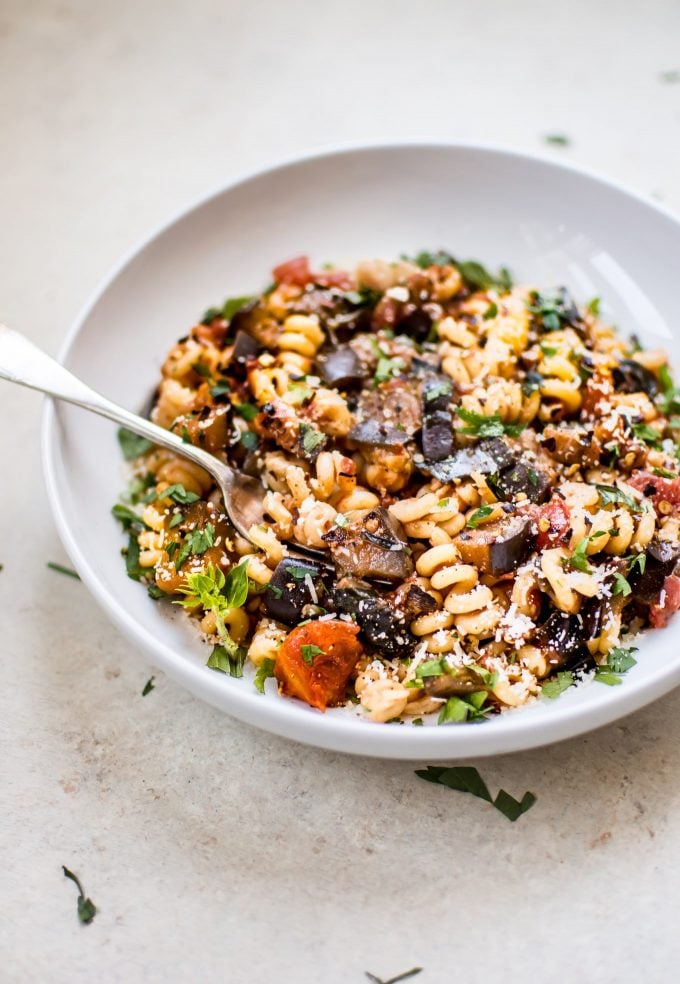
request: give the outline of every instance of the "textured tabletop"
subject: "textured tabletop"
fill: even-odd
[[[140,696],[152,668],[114,629],[79,582],[46,568],[46,561],[68,562],[55,532],[42,482],[39,448],[40,397],[0,383],[0,571],[2,761],[0,979],[13,982],[190,982],[363,984],[367,970],[385,979],[419,965],[421,982],[662,982],[678,980],[680,884],[680,690],[606,729],[547,749],[476,763],[492,789],[536,793],[537,805],[514,825],[479,799],[419,781],[410,763],[384,763],[319,752],[248,728],[193,699],[157,671],[155,690]],[[79,308],[117,258],[171,213],[248,168],[339,142],[425,137],[489,141],[586,165],[680,210],[680,8],[675,0],[579,0],[557,5],[540,0],[344,0],[245,3],[228,0],[4,0],[0,5],[0,316],[55,353]],[[62,877],[62,863],[77,872],[100,911],[89,927],[77,923],[75,886]],[[545,144],[546,134],[567,135],[569,145]]]

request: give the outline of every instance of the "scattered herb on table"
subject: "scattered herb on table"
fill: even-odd
[[[85,896],[81,883],[77,876],[66,867],[62,865],[64,876],[72,881],[76,884],[79,893],[77,901],[77,907],[78,917],[81,923],[86,924],[91,923],[95,916],[97,911],[96,907],[90,898]]]
[[[566,147],[571,145],[571,139],[566,134],[560,133],[551,133],[544,136],[544,141],[548,144],[555,146]]]
[[[151,676],[147,681],[142,691],[141,696],[144,697],[148,695],[151,691],[155,689],[154,680],[155,682],[155,676]]]
[[[517,800],[501,788],[494,800],[491,795],[486,784],[477,769],[473,767],[451,767],[429,766],[422,770],[416,770],[416,775],[427,781],[443,785],[453,790],[469,793],[488,802],[511,821],[515,821],[533,806],[536,801],[535,795],[529,791],[525,792],[521,800]]]
[[[419,967],[415,967],[391,978],[384,980],[365,970],[365,974],[368,980],[373,984],[397,984],[408,979],[413,977],[422,972],[423,968]]]
[[[71,577],[80,580],[80,577],[77,572],[69,568],[54,562],[47,562],[46,566],[50,569],[57,572]]]
[[[658,80],[665,84],[675,84],[680,83],[680,70],[667,70],[659,73]]]

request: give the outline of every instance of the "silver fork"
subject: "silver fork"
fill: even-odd
[[[249,541],[249,527],[264,522],[263,505],[264,489],[260,481],[235,470],[204,450],[183,442],[181,438],[154,423],[115,404],[92,389],[17,331],[0,324],[0,378],[34,389],[107,418],[150,441],[155,445],[166,448],[199,465],[212,476],[221,492],[227,514],[236,530]],[[312,556],[329,564],[323,552],[296,544],[294,549],[288,549],[288,556]]]

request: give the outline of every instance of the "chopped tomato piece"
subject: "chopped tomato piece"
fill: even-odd
[[[274,279],[277,283],[291,284],[303,287],[312,282],[326,288],[335,287],[348,291],[353,285],[352,278],[346,270],[332,269],[314,272],[310,269],[308,256],[299,256],[283,263],[274,268],[272,272]]]
[[[275,672],[282,693],[299,698],[322,711],[344,700],[349,678],[363,652],[362,646],[356,637],[359,631],[358,625],[339,620],[317,621],[299,626],[291,631],[280,648],[276,657]]]
[[[667,479],[647,471],[638,471],[628,480],[631,486],[653,500],[655,508],[659,510],[660,503],[666,502],[672,506],[674,512],[680,504],[680,479]],[[662,514],[668,514],[670,510],[661,510]]]
[[[558,496],[554,496],[551,500],[539,510],[536,521],[538,530],[537,547],[539,551],[549,547],[554,547],[559,545],[565,540],[571,525],[569,509],[565,502]]]
[[[673,574],[666,577],[661,595],[660,603],[651,606],[649,614],[651,626],[655,628],[661,628],[666,626],[670,618],[680,607],[680,578]]]
[[[294,284],[300,286],[304,286],[312,279],[312,275],[309,265],[309,258],[306,256],[298,256],[275,267],[272,272],[274,278],[277,283],[281,283]]]

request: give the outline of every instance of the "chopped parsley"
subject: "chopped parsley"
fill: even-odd
[[[628,573],[631,574],[634,570],[636,566],[638,567],[641,575],[644,574],[646,566],[646,554],[641,553],[633,557],[631,561],[628,569]]]
[[[184,521],[184,517],[181,511],[174,514],[168,525],[168,529],[172,529],[179,525]]]
[[[662,389],[662,394],[658,396],[657,403],[664,414],[669,415],[676,413],[680,413],[680,387],[675,386],[671,375],[668,366],[664,364],[659,371],[659,379]]]
[[[151,676],[147,681],[142,691],[141,696],[144,697],[148,695],[151,691],[155,689],[154,680],[155,682],[155,676]]]
[[[467,521],[466,526],[475,529],[490,515],[494,512],[494,505],[483,505],[474,511]]]
[[[587,303],[586,308],[593,316],[598,316],[600,312],[600,306],[601,300],[599,296],[594,297]]]
[[[211,387],[210,392],[212,397],[217,399],[229,393],[231,388],[229,380],[225,379],[220,379]]]
[[[619,685],[622,681],[621,677],[631,669],[637,662],[631,654],[636,651],[636,647],[615,647],[609,652],[606,664],[600,664],[596,670],[594,677],[595,681],[611,686]]]
[[[373,309],[380,300],[382,296],[382,292],[366,287],[361,287],[357,290],[344,292],[343,296],[348,302],[356,307]]]
[[[575,680],[574,674],[570,671],[562,671],[553,676],[541,686],[541,695],[546,698],[553,699],[557,698],[566,690],[574,684]]]
[[[613,596],[620,595],[626,597],[630,595],[632,590],[628,580],[621,574],[617,572],[614,575],[614,586],[612,592]]]
[[[559,349],[556,347],[548,345],[545,343],[541,342],[540,347],[543,355],[549,358],[554,356],[558,354]]]
[[[88,924],[92,922],[97,912],[97,908],[90,898],[86,897],[80,881],[77,876],[66,867],[62,865],[64,876],[74,882],[78,888],[77,910],[79,921],[83,924]]]
[[[145,573],[144,569],[140,566],[139,561],[140,549],[136,532],[130,532],[129,537],[128,546],[122,550],[125,558],[126,572],[129,578],[137,581],[141,581]]]
[[[507,423],[503,422],[499,414],[486,415],[477,413],[459,406],[455,411],[467,426],[459,429],[459,433],[466,435],[481,437],[497,437],[505,435],[518,436],[524,429],[524,425]]]
[[[552,293],[548,292],[530,291],[526,307],[545,332],[556,331],[568,326],[582,326],[580,316],[566,288],[563,287]]]
[[[301,645],[301,654],[304,661],[309,666],[313,665],[314,659],[317,655],[323,655],[324,653],[323,649],[315,645],[311,644],[309,645]]]
[[[195,529],[186,534],[185,538],[179,553],[175,562],[175,569],[178,571],[187,558],[191,555],[201,556],[210,548],[214,545],[215,528],[212,523],[207,523],[203,529]]]
[[[425,402],[428,403],[443,396],[450,396],[452,393],[452,383],[446,380],[435,381],[432,385],[425,387],[424,394]]]
[[[502,267],[496,277],[480,263],[474,260],[456,261],[456,265],[467,287],[474,290],[488,290],[492,288],[498,288],[505,291],[511,290],[513,285],[511,275],[507,268]]]
[[[124,457],[126,461],[132,460],[152,449],[153,444],[147,439],[139,436],[126,428],[120,428],[117,433],[118,441]]]
[[[259,408],[253,404],[247,403],[243,403],[241,404],[233,404],[233,409],[235,413],[250,423],[259,413]]]
[[[567,135],[560,133],[551,133],[544,136],[545,143],[555,146],[565,147],[570,146],[571,140]]]
[[[475,691],[463,697],[453,696],[449,698],[438,715],[438,724],[442,725],[477,720],[485,718],[490,709],[483,707],[487,699],[488,695],[486,691]]]
[[[249,431],[244,431],[239,438],[241,445],[244,446],[247,450],[251,451],[255,450],[258,446],[259,441],[258,436],[255,432]]]
[[[421,679],[427,677],[439,676],[448,672],[448,668],[442,659],[426,660],[416,667],[415,673],[416,679]]]
[[[419,967],[414,967],[409,970],[399,974],[387,980],[383,980],[370,972],[365,971],[365,975],[372,984],[397,984],[415,976],[421,972],[423,968]]]
[[[669,470],[664,468],[656,467],[653,469],[653,473],[657,476],[670,479],[674,479],[678,477],[675,472]]]
[[[186,505],[194,502],[198,500],[199,496],[193,492],[186,490],[183,485],[178,483],[169,486],[164,490],[158,494],[158,498],[165,499],[169,499],[177,504]]]
[[[47,562],[46,566],[51,570],[72,577],[72,578],[80,580],[80,577],[75,570],[64,566],[54,562]]]
[[[199,361],[191,366],[192,370],[200,376],[205,379],[209,379],[211,376],[211,372],[210,367],[203,363]]]
[[[221,311],[221,315],[225,320],[230,321],[236,313],[245,307],[255,299],[251,296],[241,296],[227,299],[224,304]]]
[[[567,565],[574,569],[585,573],[589,573],[591,569],[587,559],[587,550],[592,536],[586,536],[577,543],[570,557],[565,559],[565,566]]]
[[[632,424],[632,430],[635,437],[652,447],[656,449],[661,449],[661,434],[648,425],[643,423]]]
[[[318,448],[325,443],[326,436],[311,426],[303,423],[300,428],[301,442],[301,446],[304,451],[309,454],[313,454]]]
[[[140,531],[148,528],[140,516],[133,510],[127,506],[119,503],[114,505],[111,510],[112,514],[122,525],[124,530],[134,529]]]
[[[520,816],[531,808],[536,801],[535,795],[527,790],[521,800],[517,800],[505,791],[501,789],[494,800],[491,795],[487,786],[476,768],[467,766],[444,767],[438,766],[429,766],[422,770],[416,770],[416,775],[425,780],[434,783],[443,785],[453,790],[469,793],[491,804],[512,822],[516,821]]]
[[[233,568],[226,577],[219,567],[209,565],[205,571],[186,575],[186,585],[178,590],[186,597],[173,603],[191,609],[201,604],[205,610],[214,612],[217,633],[229,658],[242,663],[242,655],[245,651],[233,641],[225,624],[225,618],[231,609],[241,608],[247,599],[249,586],[246,567],[247,561],[243,560],[238,566]],[[212,663],[208,662],[208,666],[235,675],[230,669],[223,670],[224,659],[221,651],[211,654]]]
[[[257,670],[254,680],[254,685],[257,691],[262,694],[264,693],[264,686],[266,679],[270,678],[274,676],[275,660],[270,658],[264,658]]]
[[[233,677],[239,678],[243,676],[243,667],[246,655],[246,651],[241,647],[237,647],[234,649],[227,649],[224,645],[216,644],[207,660],[206,666],[219,672],[227,674]]]
[[[595,488],[597,489],[602,505],[606,506],[614,504],[620,504],[625,505],[631,512],[643,512],[642,508],[638,502],[630,495],[624,492],[615,486],[595,484]]]
[[[378,361],[374,377],[375,384],[378,385],[398,375],[405,367],[404,361],[398,357],[391,358],[381,355]]]
[[[493,300],[489,305],[485,311],[482,316],[483,320],[490,320],[494,318],[498,315],[498,305]]]

